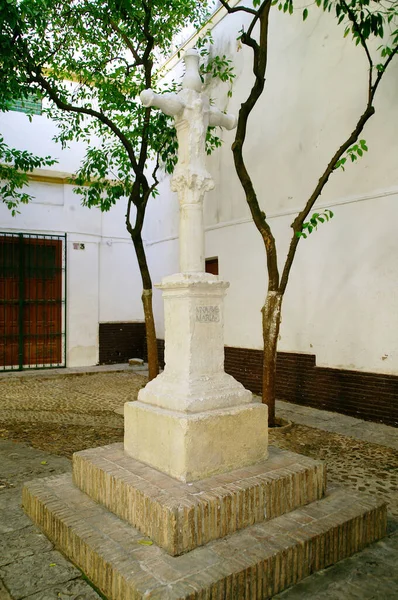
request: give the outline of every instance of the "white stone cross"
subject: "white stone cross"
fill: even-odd
[[[171,180],[171,187],[178,195],[180,206],[180,273],[203,273],[205,269],[203,208],[203,200],[205,192],[214,188],[214,182],[206,168],[205,160],[206,156],[205,146],[207,127],[212,126],[222,126],[229,130],[236,127],[236,117],[222,112],[210,104],[208,96],[201,91],[202,83],[199,73],[199,55],[196,49],[186,51],[184,58],[186,71],[182,83],[182,90],[178,93],[157,94],[151,89],[144,90],[139,97],[145,107],[153,106],[161,109],[164,114],[174,117],[178,143],[178,161]]]

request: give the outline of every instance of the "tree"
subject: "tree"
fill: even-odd
[[[281,319],[282,302],[299,243],[315,230],[318,226],[333,217],[333,213],[327,210],[320,214],[316,212],[310,215],[315,203],[320,196],[330,177],[336,169],[343,168],[349,158],[353,163],[367,151],[366,141],[360,138],[365,125],[375,112],[374,100],[384,75],[398,51],[398,0],[379,1],[375,0],[315,0],[315,5],[335,15],[338,24],[344,26],[344,37],[351,35],[354,43],[363,49],[368,63],[368,82],[364,106],[352,131],[336,150],[325,167],[312,193],[291,225],[293,231],[285,263],[280,275],[278,268],[276,242],[266,215],[260,206],[259,200],[243,156],[249,118],[264,90],[268,53],[269,17],[272,7],[293,14],[293,0],[253,0],[253,6],[229,6],[228,0],[219,0],[228,13],[244,12],[251,17],[248,27],[240,33],[240,42],[252,49],[254,82],[246,99],[241,105],[235,139],[232,146],[235,168],[254,222],[262,238],[266,254],[268,277],[268,290],[262,310],[263,339],[264,345],[262,399],[268,405],[270,426],[275,426],[275,385],[277,346]],[[303,9],[303,20],[308,17],[308,8]]]
[[[155,326],[152,307],[152,284],[142,237],[142,231],[147,204],[150,197],[156,194],[158,169],[161,162],[170,173],[176,161],[177,139],[168,117],[157,111],[142,107],[138,94],[145,88],[158,88],[159,80],[155,67],[156,60],[170,51],[172,39],[188,23],[200,24],[207,15],[207,3],[193,0],[173,0],[167,3],[162,0],[74,0],[67,2],[56,0],[8,0],[0,7],[0,46],[1,50],[0,77],[2,84],[0,91],[0,106],[35,92],[42,94],[49,102],[48,114],[59,126],[58,140],[66,147],[71,140],[81,140],[87,144],[87,153],[74,179],[85,206],[97,206],[105,212],[122,197],[127,197],[126,226],[134,245],[143,284],[142,300],[145,318],[150,380],[158,374],[158,358]],[[149,160],[153,161],[150,175],[148,171]],[[28,197],[20,197],[23,203]]]

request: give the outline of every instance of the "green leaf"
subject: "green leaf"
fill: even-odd
[[[303,11],[303,21],[305,21],[307,19],[308,15],[308,10],[306,7]]]
[[[296,232],[296,237],[302,237],[307,238],[307,234],[303,230],[307,230],[310,235],[312,231],[317,230],[319,224],[330,221],[328,220],[333,217],[333,212],[329,209],[325,209],[323,213],[319,213],[317,212],[312,215],[309,222],[304,222],[302,226],[302,231]]]
[[[149,546],[153,545],[153,541],[149,540],[141,539],[143,540],[139,540],[138,543],[145,546]]]
[[[367,148],[366,141],[364,140],[360,140],[360,144],[363,151],[368,151],[368,146]]]

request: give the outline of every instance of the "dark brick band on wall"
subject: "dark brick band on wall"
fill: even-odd
[[[277,358],[277,399],[339,413],[367,420],[398,426],[398,376],[331,368],[316,367],[316,356],[308,354],[279,352]],[[229,347],[225,347],[225,371],[233,376],[254,393],[261,394],[262,351],[258,350]]]
[[[131,358],[144,358],[146,348],[145,337],[145,322],[112,322],[108,323],[99,323],[99,364],[110,364],[125,363]]]
[[[277,358],[277,398],[285,401],[340,413],[372,421],[398,426],[398,376],[340,369],[317,367],[315,355],[296,353],[279,352]],[[100,327],[100,364],[126,362],[128,358],[137,357],[147,359],[144,323],[102,323]],[[233,376],[255,394],[261,394],[262,380],[262,351],[258,350],[232,347],[225,347],[225,371]],[[158,339],[159,365],[164,368],[164,340]]]

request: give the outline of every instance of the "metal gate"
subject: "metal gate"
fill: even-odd
[[[0,371],[47,368],[64,367],[66,354],[66,235],[50,235],[0,232]]]

